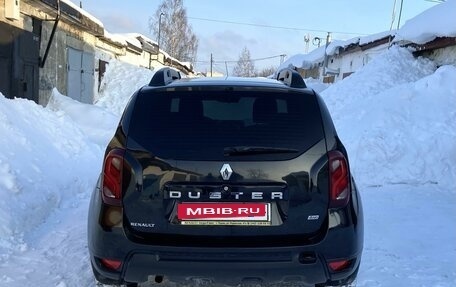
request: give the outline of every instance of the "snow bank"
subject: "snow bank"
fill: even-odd
[[[392,47],[386,52],[379,55],[361,69],[356,72],[342,81],[330,86],[324,93],[325,98],[331,107],[335,118],[346,117],[346,114],[341,111],[342,108],[349,107],[367,98],[373,97],[380,92],[401,84],[413,82],[434,72],[436,68],[434,63],[423,58],[415,59],[411,53],[405,49],[396,47]]]
[[[136,90],[143,86],[148,84],[155,72],[148,69],[135,66],[115,60],[111,60],[105,73],[101,86],[99,97],[96,102],[95,105],[105,109],[118,116],[122,115],[123,110],[131,96]]]
[[[456,83],[456,68],[452,66],[443,66],[436,71],[433,63],[421,58],[415,59],[408,50],[400,48],[392,48],[346,79],[325,90],[322,94],[328,105],[342,140],[347,146],[354,172],[360,184],[365,185],[410,184],[415,185],[436,184],[444,188],[451,187],[456,193],[456,170],[453,162],[456,157],[456,86],[452,83]]]
[[[63,113],[52,111],[25,99],[7,99],[0,93],[0,133],[5,136],[0,137],[0,198],[0,255],[13,250],[28,248],[25,244],[21,244],[24,235],[45,222],[48,217],[58,208],[64,208],[69,205],[78,204],[78,199],[88,197],[88,190],[92,189],[96,181],[102,161],[102,148],[88,140],[82,129]]]
[[[419,44],[423,44],[433,40],[437,37],[456,37],[456,0],[447,0],[447,1],[437,5],[425,11],[413,18],[407,21],[397,32],[396,39],[395,37],[394,42],[404,40]]]
[[[324,83],[319,80],[312,78],[306,78],[304,80],[307,86],[308,87],[312,89],[318,93],[320,93],[329,87],[330,87],[330,84],[328,83]]]
[[[119,121],[119,117],[100,107],[88,104],[81,103],[59,93],[57,89],[54,88],[52,95],[47,106],[47,108],[61,115],[63,114],[68,116],[76,124],[82,129],[89,140],[101,146],[106,146],[113,135]]]

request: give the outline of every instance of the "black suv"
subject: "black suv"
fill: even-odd
[[[363,249],[363,221],[361,200],[350,170],[346,151],[338,137],[331,118],[321,97],[306,86],[300,75],[291,69],[278,72],[277,80],[232,78],[208,79],[180,79],[179,72],[166,68],[156,72],[149,85],[136,91],[126,107],[115,134],[107,148],[99,182],[92,195],[88,220],[88,246],[94,275],[101,284],[134,286],[146,282],[212,286],[216,284],[239,286],[354,286]]]

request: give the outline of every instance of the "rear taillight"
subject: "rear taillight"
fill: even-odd
[[[351,265],[351,261],[349,260],[341,260],[337,261],[333,261],[328,263],[328,265],[331,271],[334,272],[339,272],[344,270],[350,267]]]
[[[122,176],[124,160],[124,150],[120,149],[113,149],[106,155],[103,168],[102,191],[102,198],[104,203],[111,205],[119,206],[121,205],[122,191]]]
[[[349,175],[348,164],[346,159],[344,155],[339,151],[329,151],[329,166],[330,188],[330,207],[335,208],[342,207],[346,206],[349,201],[350,195],[350,180]]]
[[[117,271],[120,270],[120,269],[122,265],[122,261],[113,259],[111,259],[101,258],[100,261],[104,267],[108,269]]]

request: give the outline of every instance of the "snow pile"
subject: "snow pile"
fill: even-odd
[[[359,183],[365,186],[372,186],[392,184],[409,184],[414,185],[437,184],[443,188],[451,187],[456,193],[456,170],[453,162],[456,157],[456,85],[456,68],[452,66],[444,66],[435,71],[434,63],[420,58],[415,59],[408,50],[401,48],[393,48],[374,60],[355,74],[323,91],[322,95],[327,103],[340,136],[347,147],[355,175]]]
[[[437,37],[456,37],[456,0],[447,0],[447,1],[433,7],[423,12],[417,16],[409,20],[398,30],[394,41],[402,41],[400,40],[409,41],[418,44],[423,44],[433,40]]]
[[[396,47],[392,47],[386,52],[379,55],[368,64],[342,81],[331,86],[324,92],[325,98],[332,107],[333,116],[336,120],[341,117],[346,117],[346,114],[341,111],[342,108],[358,103],[367,98],[374,97],[380,92],[401,84],[413,82],[434,72],[436,68],[433,62],[423,58],[415,59],[411,53],[405,49]]]
[[[65,114],[84,131],[89,140],[101,146],[106,146],[116,128],[119,121],[119,117],[100,107],[88,104],[81,103],[59,93],[57,89],[54,88],[52,95],[47,106],[48,109],[57,112],[57,114],[61,115]]]
[[[320,93],[329,87],[331,85],[328,83],[324,83],[319,80],[312,78],[306,78],[304,80],[307,86],[308,87],[312,89],[318,93]]]
[[[27,244],[17,244],[22,242],[25,235],[36,227],[42,225],[50,215],[58,208],[65,208],[70,205],[78,203],[78,199],[88,197],[88,190],[92,189],[96,181],[101,163],[102,148],[89,141],[84,131],[63,113],[51,111],[38,105],[31,101],[20,99],[10,100],[0,94],[0,133],[5,136],[0,137],[0,198],[0,254],[7,254],[12,250],[27,250]]]
[[[134,92],[141,87],[148,84],[155,72],[148,69],[135,66],[115,60],[111,60],[108,66],[101,84],[100,93],[95,105],[101,107],[118,116],[122,114],[124,108],[128,102],[128,101]]]

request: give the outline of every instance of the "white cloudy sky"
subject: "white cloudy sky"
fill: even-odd
[[[225,73],[225,61],[236,61],[244,45],[250,50],[253,59],[263,58],[285,54],[289,56],[298,53],[305,53],[304,35],[309,34],[311,38],[316,37],[326,38],[326,31],[333,32],[332,39],[347,39],[360,34],[371,34],[388,30],[391,24],[394,0],[283,0],[279,1],[263,0],[217,0],[184,0],[190,24],[199,38],[199,47],[197,68],[202,71],[209,70],[209,62],[211,52],[215,60],[220,62],[216,63],[215,70]],[[103,22],[107,30],[114,33],[138,32],[146,35],[154,39],[148,26],[149,19],[154,13],[161,1],[139,0],[126,1],[116,0],[82,0],[83,8],[95,16]],[[404,0],[401,24],[437,3],[424,0]],[[202,20],[193,18],[213,19],[220,21],[247,23],[258,25],[287,27],[296,29],[288,29],[272,28],[234,24]],[[280,62],[280,57],[255,62],[256,67],[278,66]],[[228,63],[228,68],[231,72],[233,64]],[[399,6],[395,14],[398,20]],[[316,47],[310,43],[309,50]],[[70,0],[77,4],[82,1]]]

